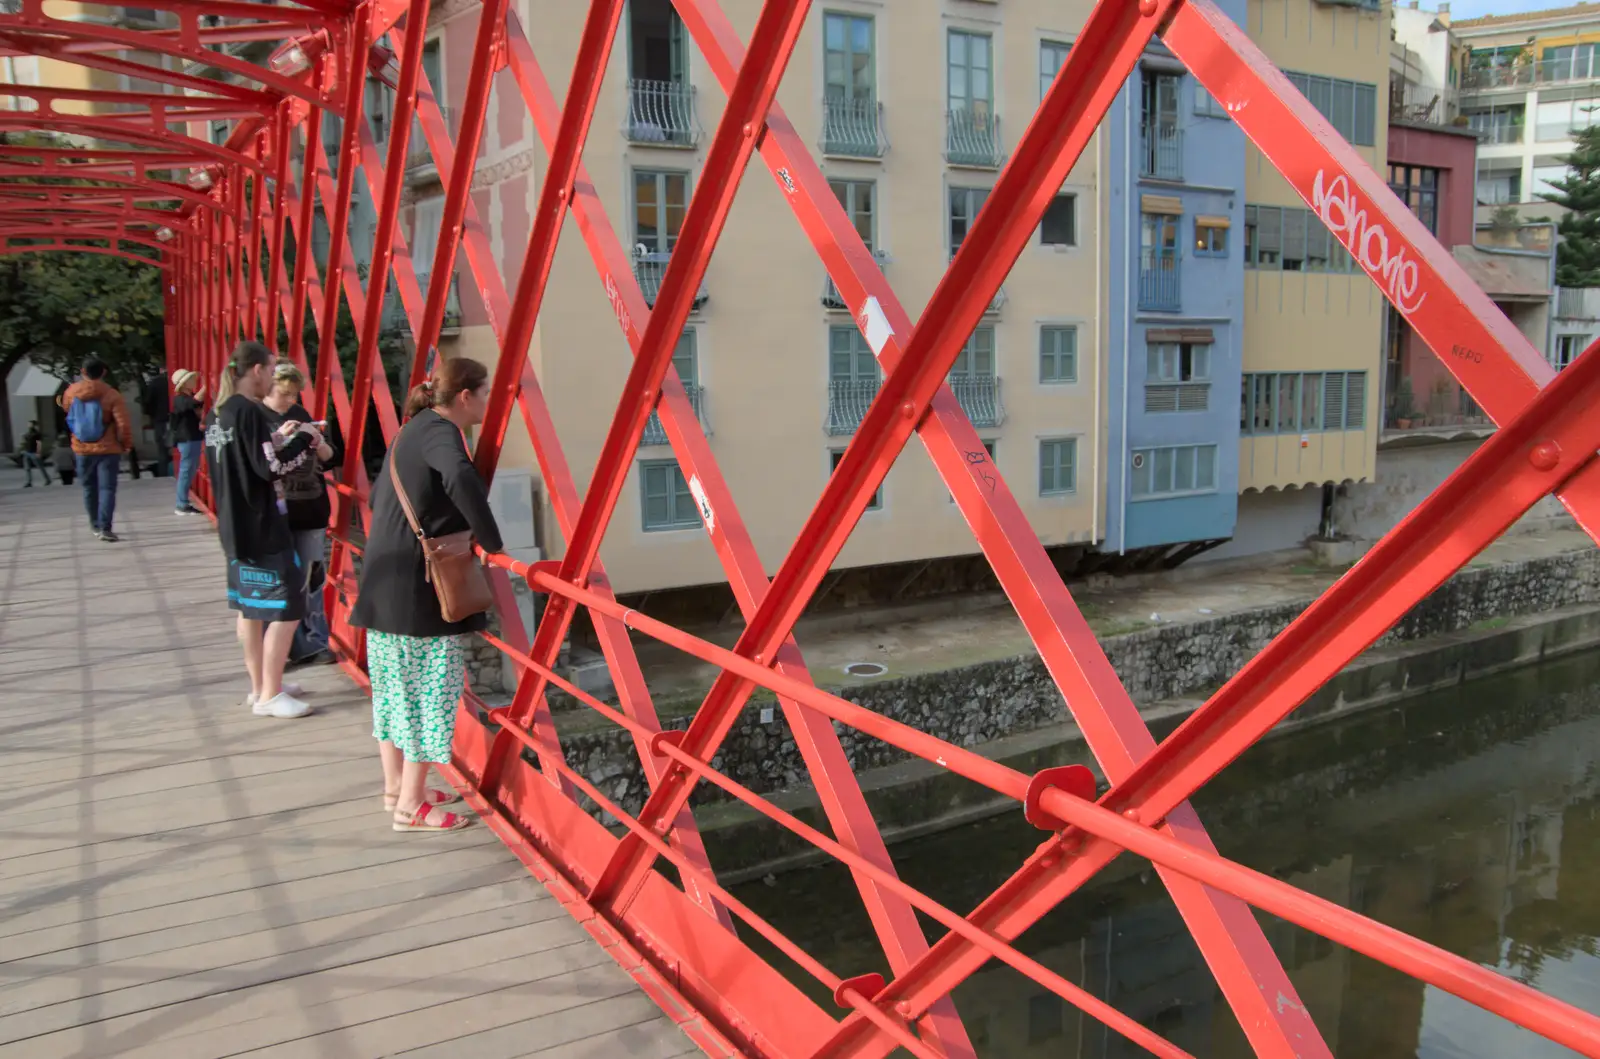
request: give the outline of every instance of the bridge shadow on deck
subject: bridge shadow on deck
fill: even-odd
[[[256,718],[241,703],[247,689],[225,599],[222,557],[207,519],[172,514],[171,479],[122,481],[114,545],[90,536],[77,487],[22,488],[22,474],[0,469],[0,769],[8,799],[0,814],[0,1056],[33,1059],[200,1059],[249,1054],[291,1057],[435,1056],[668,1057],[693,1053],[693,1046],[500,844],[481,826],[457,835],[397,835],[387,827],[367,700],[333,666],[298,672],[318,712],[298,722]]]

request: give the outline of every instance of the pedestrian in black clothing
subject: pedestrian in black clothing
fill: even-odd
[[[171,475],[171,455],[172,441],[169,435],[169,398],[167,377],[159,373],[152,373],[143,380],[141,396],[141,407],[151,426],[157,449],[157,457],[153,472],[158,478]]]
[[[38,469],[42,475],[44,484],[49,485],[51,481],[48,469],[43,461],[43,453],[42,448],[43,434],[38,423],[35,419],[29,425],[21,440],[21,453],[22,465],[26,473],[25,487],[32,488],[33,470]]]
[[[214,420],[207,429],[206,444],[219,537],[229,562],[229,604],[239,613],[238,627],[253,688],[246,702],[258,716],[303,717],[311,708],[283,687],[282,674],[294,632],[305,611],[304,581],[277,482],[311,459],[323,439],[314,424],[288,420],[275,430],[260,402],[271,388],[273,356],[262,344],[247,341],[239,344],[222,374]]]
[[[306,579],[307,611],[295,635],[289,658],[292,665],[313,661],[328,648],[328,631],[323,601],[311,595],[312,568],[325,562],[326,544],[331,507],[323,478],[324,469],[341,464],[344,449],[330,423],[316,452],[316,459],[302,464],[279,482],[297,555]],[[274,429],[286,421],[310,422],[313,415],[303,406],[305,378],[298,367],[290,360],[280,358],[274,366],[272,388],[262,404]]]
[[[379,741],[385,780],[385,807],[391,810],[396,831],[449,831],[467,825],[468,818],[434,808],[455,799],[450,794],[427,788],[428,766],[450,762],[456,714],[466,675],[462,634],[487,628],[483,613],[455,623],[445,622],[435,590],[429,581],[421,543],[409,522],[392,478],[396,476],[424,536],[435,537],[471,530],[480,546],[493,552],[502,549],[501,537],[489,505],[487,490],[467,453],[463,431],[483,421],[489,388],[488,369],[474,360],[454,358],[441,362],[433,379],[413,389],[405,406],[408,420],[391,445],[384,467],[373,479],[371,516],[363,558],[359,597],[351,615],[352,624],[367,629],[367,655],[374,710],[374,735]]]

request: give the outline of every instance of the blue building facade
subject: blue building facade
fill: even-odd
[[[1151,46],[1106,118],[1109,246],[1106,479],[1107,523],[1103,550],[1116,552],[1232,537],[1238,512],[1238,470],[1243,304],[1245,138],[1221,107],[1160,44]],[[1236,21],[1245,18],[1242,0],[1222,4]]]

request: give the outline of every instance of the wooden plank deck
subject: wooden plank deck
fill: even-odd
[[[578,1059],[659,1059],[696,1053],[695,1047],[484,827],[453,835],[398,835],[387,826],[367,700],[332,666],[299,673],[318,712],[297,722],[257,718],[241,705],[246,685],[225,599],[222,557],[207,519],[172,515],[171,479],[121,482],[115,545],[90,536],[77,486],[22,489],[22,476],[7,465],[0,473],[0,773],[7,802],[0,810],[0,1057],[23,1059],[205,1059],[241,1055],[354,1059],[369,1056]]]

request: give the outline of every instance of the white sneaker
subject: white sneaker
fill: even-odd
[[[283,692],[271,699],[252,705],[252,712],[258,716],[267,716],[283,719],[301,718],[311,712],[311,705],[287,693]]]
[[[300,698],[304,693],[304,688],[297,683],[289,681],[283,681],[280,685],[282,693],[294,698]],[[253,708],[256,703],[255,692],[247,693],[245,705]]]

